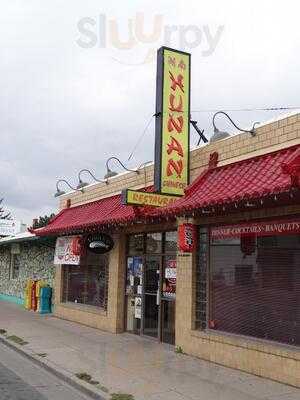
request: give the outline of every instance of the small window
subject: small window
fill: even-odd
[[[149,233],[151,234],[147,234],[146,243],[146,252],[150,254],[153,253],[161,253],[162,251],[162,234],[160,233]]]
[[[19,277],[20,267],[20,255],[18,254],[12,254],[11,257],[11,279],[15,279]]]
[[[129,238],[128,249],[128,254],[130,255],[143,254],[144,250],[143,245],[144,247],[144,238],[143,234],[139,234],[135,235],[131,235]]]
[[[166,232],[165,237],[165,253],[176,253],[177,251],[177,231],[172,231],[170,232]]]

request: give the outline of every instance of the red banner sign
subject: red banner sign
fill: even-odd
[[[247,224],[227,225],[228,226],[215,227],[211,229],[211,235],[212,239],[219,239],[228,238],[239,237],[243,235],[267,236],[280,235],[286,235],[291,234],[300,233],[300,218],[292,220],[276,220],[261,222],[251,223]]]
[[[196,243],[197,235],[196,226],[190,223],[186,223],[181,225],[178,228],[178,247],[180,251],[187,252],[193,252],[196,248]]]

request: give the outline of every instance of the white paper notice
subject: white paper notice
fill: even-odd
[[[142,298],[140,297],[136,297],[135,300],[135,318],[140,319],[141,319],[142,302]]]
[[[79,265],[80,263],[80,256],[73,253],[73,248],[72,243],[75,238],[78,238],[75,236],[70,236],[68,237],[61,237],[57,238],[54,259],[54,264],[58,264]]]

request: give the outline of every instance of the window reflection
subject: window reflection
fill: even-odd
[[[151,233],[146,235],[146,253],[150,253],[148,254],[155,253],[161,253],[162,251],[162,233]]]
[[[166,232],[165,237],[165,252],[168,253],[176,253],[177,251],[177,231],[172,231],[174,232]]]

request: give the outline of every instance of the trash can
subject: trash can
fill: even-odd
[[[41,289],[42,287],[46,287],[48,286],[46,282],[42,280],[38,280],[40,281],[37,281],[36,285],[36,289],[37,305],[37,310],[39,313],[40,309],[40,303]]]
[[[51,304],[52,292],[52,288],[48,286],[46,287],[41,287],[40,292],[40,306],[39,311],[41,314],[50,313],[51,313]]]

